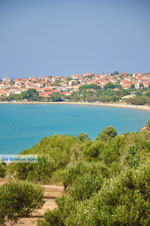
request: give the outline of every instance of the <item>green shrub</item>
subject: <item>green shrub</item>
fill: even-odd
[[[82,161],[78,161],[78,162],[73,164],[69,164],[63,171],[59,172],[61,179],[65,187],[71,186],[79,177],[84,177],[85,174],[89,174],[94,177],[99,175],[101,177],[108,177],[109,173],[109,171],[106,165],[102,163],[98,162],[97,163],[91,162]]]
[[[118,176],[108,180],[104,183],[100,191],[96,195],[92,196],[90,200],[86,200],[77,204],[72,211],[71,214],[66,217],[65,222],[65,226],[88,226],[111,225],[115,225],[144,226],[148,226],[150,221],[150,167],[149,162],[147,164],[143,165],[136,169],[128,169],[124,171]]]
[[[36,163],[11,163],[8,168],[10,174],[11,174],[15,175],[17,179],[25,180],[43,183],[45,184],[49,183],[52,177],[53,173],[57,170],[65,168],[65,167],[70,161],[71,156],[73,156],[74,150],[74,146],[81,143],[81,141],[77,138],[71,136],[65,135],[52,135],[52,136],[41,139],[40,143],[35,145],[35,146],[30,149],[23,151],[19,154],[34,154],[38,155],[38,162]]]
[[[61,213],[60,213],[59,209],[55,209],[51,211],[50,210],[46,211],[44,215],[44,220],[39,220],[38,222],[38,226],[65,226],[63,222]]]
[[[18,181],[20,182],[14,182],[8,183],[0,187],[0,224],[4,225],[8,221],[12,223],[13,222],[17,222],[18,218],[27,216],[34,210],[40,208],[43,204],[44,203],[43,198],[43,191],[42,187],[38,185],[34,185],[30,183],[26,182]]]
[[[115,138],[117,136],[117,132],[115,128],[112,128],[112,126],[110,126],[106,127],[98,136],[97,139],[102,141],[107,142],[111,141],[111,139]]]
[[[0,178],[4,178],[6,174],[6,164],[4,163],[0,163]]]
[[[86,173],[85,175],[78,177],[71,187],[71,188],[68,189],[68,195],[69,195],[75,199],[73,200],[77,200],[81,201],[85,199],[89,199],[93,193],[94,193],[100,190],[103,182],[103,177],[100,172],[99,175],[95,174],[95,175],[91,173]]]
[[[55,168],[55,162],[50,156],[46,154],[47,155],[39,155],[38,158],[38,162],[36,163],[21,163],[23,164],[18,163],[14,163],[10,164],[9,170],[12,175],[15,171],[16,177],[17,179],[24,180],[32,181],[36,182],[40,182],[43,184],[49,183],[52,176],[52,174]]]

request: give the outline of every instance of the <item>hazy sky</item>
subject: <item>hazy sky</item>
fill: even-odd
[[[58,0],[0,0],[0,77],[7,76],[14,77],[21,76],[23,77],[33,75],[59,75],[68,76],[75,73],[82,74],[85,72],[102,73],[103,72],[108,73],[117,70],[120,72],[124,71],[129,72],[150,72],[150,0]]]

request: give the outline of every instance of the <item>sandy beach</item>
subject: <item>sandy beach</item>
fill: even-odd
[[[72,105],[70,104],[79,105],[98,106],[111,107],[123,108],[134,109],[150,111],[150,106],[144,105],[132,105],[124,103],[102,103],[94,102],[96,103],[82,102],[42,102],[34,101],[26,102],[28,101],[24,102],[19,102],[13,101],[9,102],[7,101],[3,101],[5,102],[0,102],[0,104],[65,104]]]

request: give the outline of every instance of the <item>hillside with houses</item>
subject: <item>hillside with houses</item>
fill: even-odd
[[[74,74],[70,77],[58,76],[42,76],[40,77],[32,76],[28,78],[15,78],[12,80],[8,77],[3,77],[0,83],[0,100],[12,100],[8,97],[14,97],[14,95],[18,96],[24,92],[26,92],[31,89],[35,90],[40,99],[37,100],[48,100],[52,97],[57,96],[56,101],[63,100],[68,101],[70,95],[74,96],[81,91],[81,87],[85,86],[89,87],[88,92],[93,98],[87,101],[97,101],[108,102],[97,98],[97,94],[96,96],[95,91],[92,87],[93,84],[101,90],[101,92],[108,90],[112,89],[116,93],[120,90],[130,90],[130,92],[123,92],[120,98],[129,97],[134,97],[137,90],[144,90],[150,88],[150,74],[148,73],[144,74],[138,73],[129,74],[125,72],[119,73],[116,71],[113,73],[108,74],[102,73],[103,74],[86,73],[82,74],[84,75]],[[79,97],[72,100],[76,101],[80,101],[81,99]],[[85,95],[83,92],[80,92],[80,97]],[[23,100],[18,98],[11,98],[17,100]],[[105,97],[109,93],[104,93]],[[87,99],[82,98],[84,102]],[[28,98],[23,98],[24,101]],[[113,99],[111,102],[115,102]],[[59,98],[63,96],[62,99]]]

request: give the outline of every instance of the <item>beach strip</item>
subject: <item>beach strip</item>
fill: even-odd
[[[9,102],[7,101],[3,101],[5,102],[0,102],[0,104],[56,104],[56,105],[58,104],[79,105],[97,106],[110,107],[124,108],[133,109],[134,109],[150,111],[150,106],[144,105],[134,105],[123,103],[102,103],[96,102],[92,103],[86,102],[46,102],[30,101],[25,101],[27,102],[23,101],[22,102],[14,101]]]

